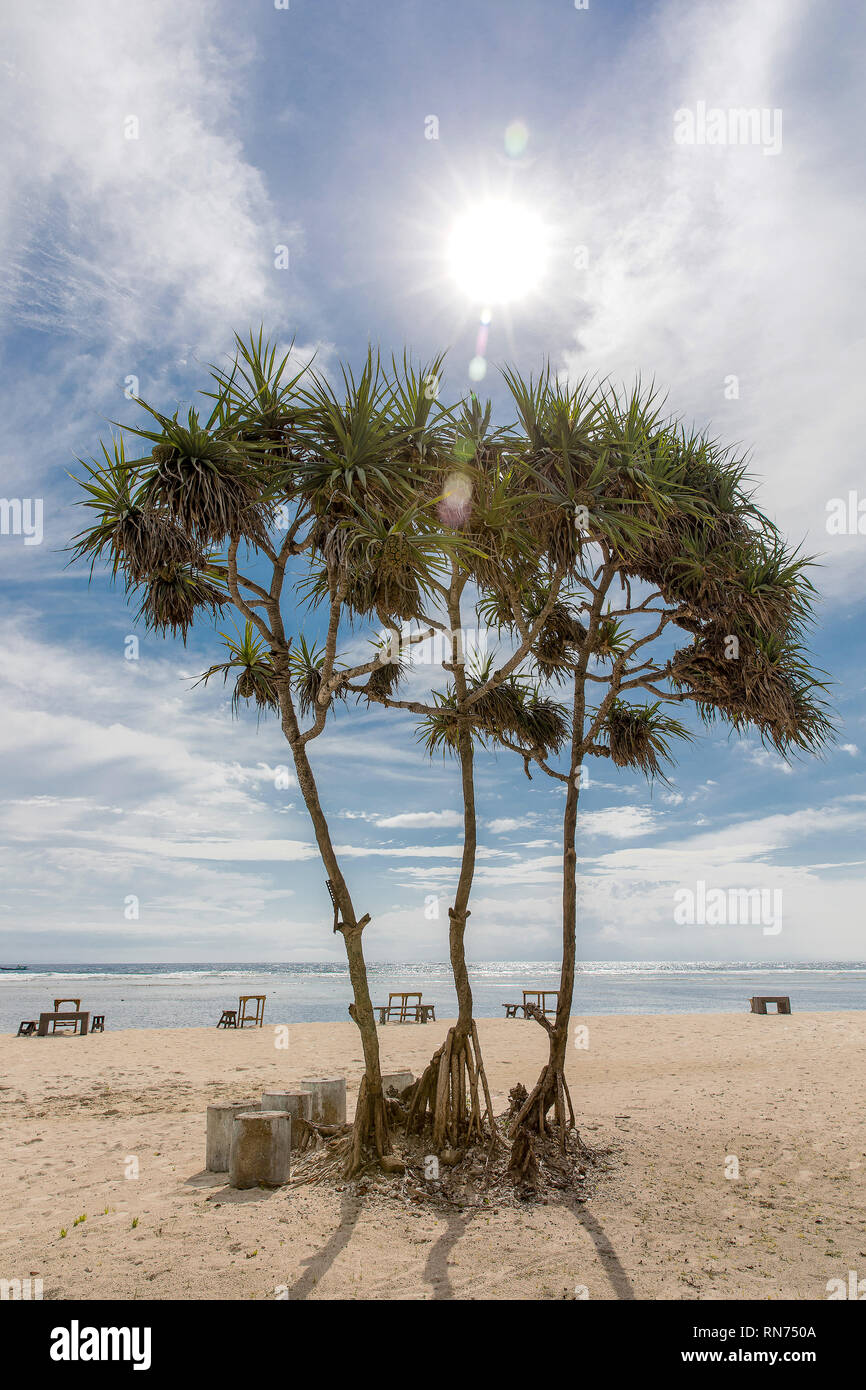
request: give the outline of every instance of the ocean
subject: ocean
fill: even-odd
[[[55,997],[80,997],[83,1009],[105,1014],[107,1029],[215,1026],[223,1008],[236,1007],[239,994],[267,994],[266,1023],[346,1020],[351,991],[348,973],[342,964],[312,963],[244,963],[39,965],[20,973],[0,972],[0,1030],[16,1032],[19,1022],[51,1009]],[[580,963],[574,993],[573,1016],[600,1014],[744,1012],[753,994],[788,994],[794,1011],[866,1009],[866,962],[598,962]],[[477,1017],[504,1017],[503,1002],[521,999],[522,989],[557,989],[557,962],[471,962],[470,968]],[[448,963],[372,963],[368,969],[373,1003],[386,1003],[389,990],[421,990],[425,1001],[435,1003],[438,1019],[456,1016],[456,999]]]

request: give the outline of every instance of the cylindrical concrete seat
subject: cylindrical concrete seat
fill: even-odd
[[[312,1099],[312,1119],[314,1123],[325,1124],[342,1124],[346,1122],[346,1078],[317,1078],[303,1080],[300,1084],[310,1092]]]
[[[253,1099],[239,1102],[224,1102],[207,1106],[206,1165],[206,1170],[216,1172],[227,1172],[229,1167],[233,1120],[236,1113],[255,1110],[257,1104]]]
[[[288,1182],[290,1177],[291,1143],[291,1116],[284,1110],[253,1110],[236,1114],[233,1121],[228,1183],[235,1188],[244,1189],[257,1186],[278,1187]]]
[[[386,1073],[382,1073],[382,1081],[383,1093],[387,1095],[388,1091],[392,1088],[399,1093],[412,1085],[415,1079],[413,1074],[409,1071],[398,1071],[400,1072]]]
[[[312,1118],[312,1092],[305,1091],[279,1091],[262,1093],[262,1110],[280,1110],[288,1112],[292,1116],[293,1124],[293,1131],[297,1136],[299,1129],[298,1121],[305,1121],[309,1122]]]

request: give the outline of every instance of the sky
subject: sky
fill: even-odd
[[[169,412],[189,404],[238,331],[256,327],[329,373],[374,346],[427,359],[447,348],[443,394],[488,393],[501,424],[510,417],[497,365],[536,371],[546,358],[561,376],[654,380],[675,413],[747,451],[763,509],[819,563],[815,662],[830,673],[839,740],[823,759],[791,763],[718,725],[682,750],[668,787],[601,765],[581,797],[579,957],[583,960],[861,960],[866,869],[866,681],[863,662],[866,490],[858,416],[864,376],[863,8],[788,0],[644,3],[488,0],[178,6],[165,0],[72,0],[65,5],[9,0],[1,58],[4,155],[0,177],[0,344],[5,431],[0,446],[0,643],[0,962],[342,960],[320,866],[285,744],[274,722],[232,718],[222,689],[192,682],[221,652],[216,630],[205,622],[184,645],[144,631],[121,590],[68,564],[65,547],[82,522],[71,475],[116,423],[137,419],[132,393]],[[461,847],[459,786],[454,765],[426,758],[409,717],[346,707],[311,749],[358,912],[371,912],[364,945],[370,960],[443,960]],[[467,941],[472,960],[558,958],[562,790],[506,755],[478,758],[479,860]],[[530,293],[491,310],[483,380],[469,380],[484,305],[454,276],[447,252],[454,223],[486,200],[506,198],[544,223],[547,249]],[[762,889],[774,911],[759,923],[678,922],[675,903],[705,890]],[[366,633],[346,633],[344,653],[366,651]]]

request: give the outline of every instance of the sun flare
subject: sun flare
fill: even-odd
[[[464,294],[480,306],[502,305],[520,300],[537,288],[541,281],[546,267],[548,250],[548,232],[542,220],[529,209],[506,199],[491,199],[471,207],[453,225],[448,244],[448,260],[453,277]]]

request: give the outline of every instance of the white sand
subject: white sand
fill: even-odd
[[[581,1131],[590,1142],[617,1145],[619,1162],[584,1208],[547,1205],[443,1215],[380,1198],[312,1188],[235,1192],[222,1176],[204,1173],[205,1107],[212,1100],[254,1097],[314,1075],[347,1075],[351,1112],[362,1070],[359,1036],[352,1023],[290,1025],[289,1051],[275,1049],[273,1030],[132,1030],[80,1038],[0,1039],[0,1212],[0,1278],[43,1276],[45,1298],[273,1298],[280,1287],[292,1298],[562,1298],[582,1284],[593,1298],[725,1299],[738,1297],[824,1299],[828,1279],[866,1274],[863,1179],[866,1174],[866,1012],[765,1016],[739,1015],[608,1016],[588,1019],[590,1050],[569,1049],[569,1077]],[[497,1109],[516,1080],[531,1085],[546,1054],[546,1039],[535,1022],[481,1019],[479,1029]],[[380,1028],[384,1067],[420,1072],[448,1024]],[[724,1177],[727,1155],[739,1159],[739,1181]],[[130,1156],[139,1160],[139,1178],[124,1176]]]

